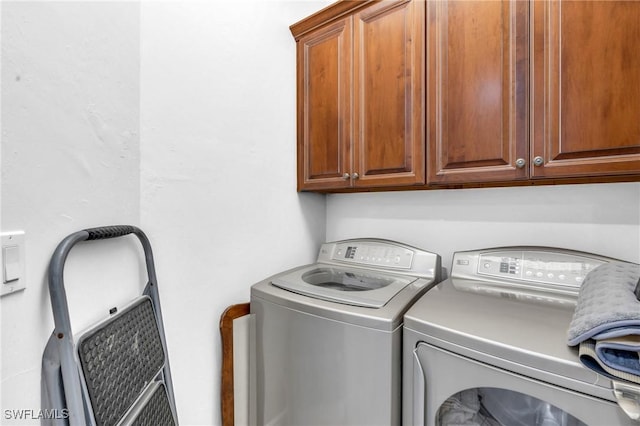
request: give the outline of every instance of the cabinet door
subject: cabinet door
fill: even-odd
[[[382,1],[354,15],[354,139],[353,171],[360,177],[354,180],[354,187],[422,184],[425,176],[423,67],[424,47],[424,1]]]
[[[532,154],[543,164],[532,168],[532,177],[557,177],[631,174],[640,172],[640,1],[534,1],[534,68],[533,139]]]
[[[350,180],[343,177],[351,171],[350,157],[351,107],[351,16],[330,25],[310,33],[299,40],[297,44],[297,112],[298,186],[298,190],[319,190],[346,187],[350,185]]]
[[[427,71],[429,183],[466,183],[522,179],[528,179],[528,60],[529,2],[514,0],[463,1],[453,0],[428,2],[427,13],[428,64]]]

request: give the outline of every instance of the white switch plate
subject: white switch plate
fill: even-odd
[[[22,290],[26,289],[25,262],[25,231],[13,231],[11,232],[4,232],[0,233],[2,249],[1,252],[2,279],[0,283],[0,297]]]

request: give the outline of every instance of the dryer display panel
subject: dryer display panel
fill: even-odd
[[[579,288],[589,271],[605,262],[597,259],[561,253],[540,251],[501,251],[481,254],[479,260],[477,274],[540,283],[552,284],[564,287]]]

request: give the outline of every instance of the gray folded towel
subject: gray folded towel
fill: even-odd
[[[584,365],[599,373],[612,379],[620,379],[640,384],[640,302],[635,295],[635,290],[640,274],[640,265],[620,262],[612,262],[593,269],[586,277],[580,290],[577,305],[568,332],[568,344],[572,346],[579,345],[579,357]]]
[[[596,340],[631,335],[640,335],[640,302],[635,298],[634,290],[640,276],[640,265],[631,263],[619,262],[610,262],[599,266],[591,271],[586,277],[581,287],[576,308],[568,332],[568,346],[574,346],[588,339],[592,338]]]
[[[640,344],[640,336],[627,336],[610,339],[598,340],[589,339],[580,343],[579,350],[579,358],[583,364],[599,373],[612,379],[621,379],[638,384],[640,384],[640,362],[639,358]]]

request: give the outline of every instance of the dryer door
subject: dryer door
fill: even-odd
[[[637,426],[614,402],[592,397],[517,374],[479,362],[423,342],[418,344],[414,352],[413,425],[437,426],[455,425],[526,426],[534,424],[548,426],[584,426],[588,425]]]

